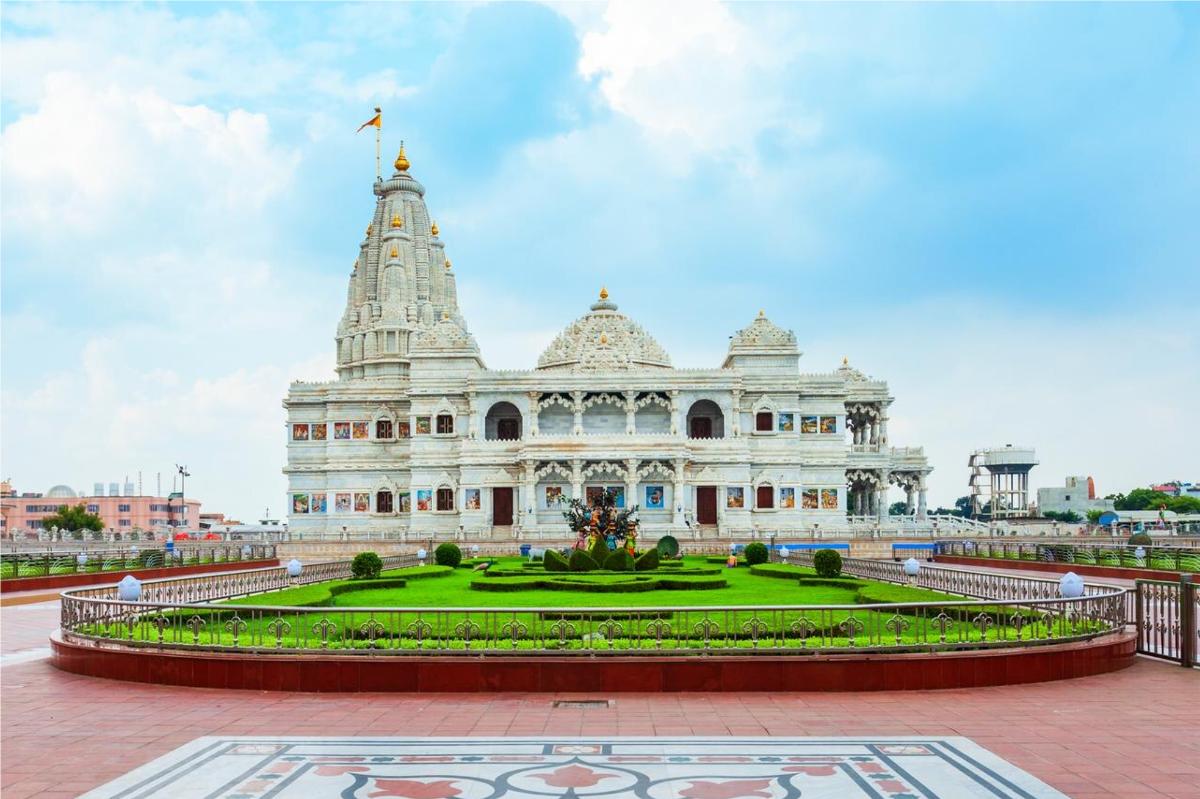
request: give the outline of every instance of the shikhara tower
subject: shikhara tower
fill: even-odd
[[[290,530],[311,537],[368,534],[408,539],[568,540],[558,499],[606,487],[620,490],[624,502],[640,504],[643,535],[671,533],[682,538],[729,538],[911,523],[887,515],[886,490],[892,484],[904,490],[912,516],[924,517],[925,477],[930,470],[921,448],[891,448],[887,437],[888,388],[847,365],[827,373],[800,373],[797,337],[760,314],[733,336],[723,364],[713,369],[675,369],[667,352],[603,291],[587,312],[554,338],[531,371],[488,371],[458,305],[454,270],[402,147],[390,178],[375,182],[375,212],[358,249],[336,338],[336,382],[292,384],[286,399]]]

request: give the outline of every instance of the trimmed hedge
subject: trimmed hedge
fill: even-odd
[[[351,574],[354,579],[371,579],[378,578],[382,570],[383,565],[382,560],[378,554],[372,551],[365,551],[357,554],[353,559],[351,565]]]
[[[462,561],[462,554],[460,548],[454,543],[446,542],[441,544],[435,549],[434,556],[436,565],[447,566],[454,568]]]
[[[674,558],[679,555],[680,547],[678,541],[674,536],[668,535],[663,535],[656,543],[655,548],[658,552],[661,558]]]
[[[746,546],[744,552],[746,563],[751,566],[766,563],[769,559],[769,552],[765,544],[756,541],[751,543]]]
[[[569,570],[573,572],[584,572],[597,570],[599,566],[593,558],[581,548],[573,551],[568,561]]]
[[[815,552],[813,559],[814,568],[818,576],[823,577],[836,577],[841,574],[842,566],[842,559],[840,554],[836,550],[830,549],[820,549]]]
[[[544,570],[548,572],[565,572],[571,570],[568,561],[558,550],[548,549],[543,556],[543,562]]]
[[[1145,546],[1153,545],[1153,538],[1147,533],[1143,532],[1139,532],[1131,535],[1128,540],[1127,544],[1134,546],[1140,545]]]
[[[598,593],[637,593],[658,590],[714,590],[726,587],[727,583],[723,577],[705,577],[688,579],[658,576],[640,576],[630,575],[613,576],[607,580],[593,580],[574,578],[570,576],[540,577],[511,577],[473,580],[470,589],[494,592],[513,592],[531,590],[550,590]]]
[[[611,552],[608,547],[605,539],[598,536],[594,542],[588,553],[594,562],[596,563],[598,568],[605,562]]]
[[[619,548],[608,555],[603,564],[603,568],[608,571],[619,572],[624,572],[633,571],[635,563],[632,555],[625,548]]]
[[[657,549],[649,549],[640,555],[636,560],[634,566],[636,571],[652,571],[657,569],[660,564],[660,557]]]

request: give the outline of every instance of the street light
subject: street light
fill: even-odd
[[[180,492],[181,508],[181,513],[183,520],[184,531],[186,531],[187,520],[186,503],[186,491],[185,486],[186,478],[192,475],[187,469],[186,465],[182,466],[176,464],[176,468],[181,478]]]

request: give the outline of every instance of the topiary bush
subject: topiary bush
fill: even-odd
[[[659,567],[660,557],[657,548],[650,549],[641,554],[635,561],[634,567],[636,571],[651,571],[655,570]]]
[[[584,572],[598,570],[599,566],[591,555],[581,549],[576,549],[572,553],[568,561],[570,571],[577,572]]]
[[[608,548],[606,539],[602,537],[597,537],[588,553],[594,562],[595,561],[598,567],[602,566],[611,552]]]
[[[373,579],[378,578],[382,570],[383,564],[379,555],[372,551],[360,552],[353,558],[351,566],[351,574],[354,579]]]
[[[1130,536],[1127,543],[1130,545],[1135,546],[1139,545],[1144,546],[1153,545],[1153,538],[1147,533],[1141,531]]]
[[[745,547],[744,554],[747,564],[751,566],[766,563],[769,559],[769,552],[765,544],[758,542],[753,542]]]
[[[670,535],[665,535],[658,540],[655,547],[661,559],[670,558],[675,558],[679,553],[680,549],[679,544],[676,538]]]
[[[545,571],[550,572],[565,572],[570,570],[567,558],[556,550],[548,549],[543,556],[543,566]]]
[[[460,548],[454,543],[446,542],[441,544],[435,549],[434,558],[437,565],[448,566],[455,569],[462,560],[462,554]]]
[[[815,552],[813,559],[813,566],[818,576],[828,578],[837,577],[841,574],[842,568],[842,559],[840,554],[836,550],[830,549],[820,549]]]
[[[632,555],[624,548],[619,548],[608,555],[603,564],[604,570],[621,572],[634,570],[634,560]]]

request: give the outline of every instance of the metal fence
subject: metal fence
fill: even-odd
[[[225,545],[177,545],[170,549],[162,546],[81,549],[25,550],[0,553],[0,577],[4,578],[56,576],[150,568],[159,568],[250,561],[276,558],[275,545]]]
[[[1200,665],[1200,592],[1189,576],[1175,582],[1147,580],[1136,580],[1134,590],[1136,609],[1137,652],[1176,661],[1186,667]]]
[[[212,601],[349,577],[347,561],[307,565],[299,578],[289,578],[284,568],[146,582],[139,602],[120,602],[114,586],[72,590],[62,594],[62,632],[66,639],[94,644],[157,648],[291,653],[332,651],[353,655],[476,654],[562,654],[566,655],[756,653],[808,654],[874,651],[929,651],[1042,645],[1091,638],[1125,629],[1124,589],[1099,586],[1084,596],[1067,600],[1053,595],[1031,579],[1024,582],[1045,595],[907,603],[815,606],[407,608],[334,606],[335,594],[310,598],[317,606],[214,605]],[[1016,593],[1021,579],[979,574],[985,583],[950,575],[933,580],[945,590],[965,594],[968,590]],[[384,557],[386,569],[417,565],[413,555]],[[896,564],[883,563],[876,579],[897,579]]]
[[[983,540],[985,541],[936,541],[935,554],[953,556],[1089,565],[1181,571],[1200,571],[1200,548],[1169,546],[1140,546],[1121,543],[1108,544],[1088,543],[1067,544],[1049,543],[1026,543]]]

